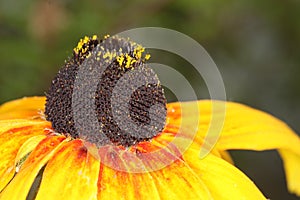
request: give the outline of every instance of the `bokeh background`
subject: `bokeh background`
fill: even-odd
[[[0,0],[0,103],[25,96],[42,95],[46,92],[52,79],[67,58],[72,55],[72,50],[81,36],[96,34],[102,36],[106,34],[114,34],[132,28],[147,26],[165,27],[176,30],[188,35],[199,42],[209,53],[216,63],[223,77],[226,88],[228,100],[241,102],[269,112],[282,119],[300,133],[300,90],[300,57],[299,53],[300,37],[300,2],[296,0],[253,0],[249,1],[241,0],[214,1],[210,0],[153,0],[149,1],[91,0],[80,1],[76,0]],[[300,199],[287,192],[282,163],[276,151],[261,152],[233,151],[232,154],[238,167],[251,177],[266,196],[273,200],[280,199]],[[156,61],[173,67],[182,73],[192,84],[199,98],[209,98],[208,93],[200,75],[195,74],[188,63],[174,55],[166,52],[155,51],[152,58]],[[174,101],[173,95],[168,95],[169,101]]]

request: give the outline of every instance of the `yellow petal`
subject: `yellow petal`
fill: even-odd
[[[45,139],[39,143],[39,144],[26,160],[22,166],[20,170],[8,185],[3,190],[0,195],[0,199],[19,200],[25,200],[27,196],[32,184],[40,170],[48,161],[54,154],[58,147],[62,144],[65,137],[61,136],[50,136]]]
[[[32,119],[41,118],[43,114],[44,110],[45,102],[46,98],[44,97],[30,97],[26,98],[27,97],[20,99],[8,102],[2,105],[0,105],[0,120],[3,119]]]
[[[285,168],[288,184],[290,191],[300,195],[300,185],[296,184],[300,179],[299,170],[300,172],[300,137],[283,122],[276,118],[266,113],[241,104],[230,102],[218,102],[226,105],[226,113],[224,125],[222,130],[220,133],[220,137],[215,147],[217,149],[222,152],[231,149],[260,150],[279,149],[281,153]],[[209,139],[217,136],[213,135],[206,135],[209,128],[212,115],[222,115],[222,109],[219,114],[217,111],[212,114],[212,104],[216,101],[204,100],[205,101],[191,102],[187,102],[183,103],[190,112],[191,114],[188,118],[192,118],[199,114],[195,109],[196,106],[200,110],[200,116],[199,129],[195,138],[195,142],[205,137]],[[178,119],[178,115],[180,115],[180,110],[174,116],[175,120],[173,120],[175,124],[180,124],[180,119]],[[171,108],[180,108],[180,102],[168,105]]]
[[[150,199],[154,200],[159,199],[159,195],[155,185],[149,173],[129,173],[125,171],[120,171],[116,169],[121,169],[126,170],[127,166],[130,171],[131,166],[126,165],[131,161],[122,159],[122,150],[118,151],[117,147],[107,148],[101,148],[100,152],[101,156],[101,163],[99,176],[98,181],[98,199],[104,200],[117,199],[135,200],[136,199]],[[140,163],[138,160],[135,164]]]
[[[50,123],[45,121],[28,120],[26,119],[13,119],[11,120],[0,120],[0,136],[3,132],[4,133],[10,129],[11,129],[17,130],[19,128],[32,126],[39,125],[44,125],[45,127],[50,129],[51,127]]]
[[[38,135],[30,138],[26,141],[23,143],[18,152],[15,161],[15,165],[20,165],[21,160],[25,158],[29,153],[35,149],[35,148],[42,140],[46,138],[46,135]],[[17,166],[19,167],[21,166]],[[18,169],[17,170],[18,172]]]
[[[161,199],[202,199],[204,200],[213,199],[213,197],[208,185],[206,185],[202,177],[193,170],[188,164],[181,160],[178,160],[169,166],[158,171],[155,171],[150,173],[153,178],[158,191],[160,195]]]
[[[39,135],[44,135],[48,133],[45,130],[45,128],[49,128],[49,123],[45,122],[41,122],[26,120],[2,120],[0,123],[0,156],[1,154],[0,163],[0,192],[4,188],[11,179],[16,171],[15,160],[19,150],[23,143],[27,141],[30,138]]]
[[[98,199],[104,200],[117,199],[135,200],[138,199],[149,200],[147,199],[154,200],[160,200],[160,197],[154,182],[153,181],[151,175],[147,173],[143,174],[132,174],[124,172],[116,171],[106,166],[102,166],[100,173],[99,180],[99,186]]]
[[[118,166],[123,165],[122,169],[127,169],[132,170],[132,160],[126,153],[121,153],[110,151],[105,152],[107,156],[103,158],[99,178],[99,188],[98,199],[126,199],[130,200],[141,199],[149,200],[174,199],[212,199],[211,195],[206,186],[198,176],[184,161],[179,158],[172,164],[159,170],[145,173],[129,173],[125,171],[118,171],[103,164],[107,163],[109,159]],[[143,163],[147,166],[151,165],[151,159],[148,164],[146,159],[142,159]],[[157,162],[163,163],[166,161],[160,160],[158,156]],[[134,165],[140,161],[135,160]],[[165,159],[163,155],[162,159]]]
[[[300,158],[299,154],[296,154],[291,152],[287,150],[279,150],[279,152],[284,161],[284,167],[285,169],[287,182],[289,191],[290,191],[300,196],[300,189],[299,191],[300,185]]]
[[[36,200],[51,200],[57,198],[66,200],[68,199],[72,200],[83,199],[97,199],[97,185],[99,170],[100,162],[95,158],[91,154],[87,153],[87,149],[85,148],[80,140],[74,140],[64,144],[51,160],[48,163],[44,171],[42,180],[39,191],[37,195]]]
[[[227,103],[227,108],[226,119],[221,137],[216,147],[221,150],[234,149],[266,150],[273,149],[278,149],[283,160],[287,179],[287,184],[290,191],[300,196],[300,182],[299,184],[300,176],[300,139],[298,135],[283,122],[270,115],[252,108],[236,103]]]
[[[231,200],[238,200],[242,199],[247,200],[247,199],[252,200],[266,199],[264,196],[252,181],[248,177],[235,167],[231,164],[222,159],[211,154],[209,154],[204,158],[200,160],[199,155],[200,149],[195,148],[193,144],[184,154],[183,157],[190,166],[198,176],[202,179],[204,183],[210,191],[214,199]]]
[[[232,159],[230,154],[228,153],[230,152],[224,151],[219,151],[220,155],[220,157],[227,161],[228,162],[232,164],[234,164],[234,161]]]

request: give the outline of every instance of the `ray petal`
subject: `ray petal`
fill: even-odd
[[[161,199],[202,199],[204,200],[213,199],[208,187],[202,179],[202,177],[195,173],[195,172],[185,161],[181,160],[177,160],[172,164],[160,170],[156,171],[150,173],[153,178]]]
[[[38,145],[25,161],[20,170],[7,186],[3,190],[0,195],[0,199],[19,200],[25,200],[32,185],[32,184],[40,170],[54,154],[55,152],[63,142],[66,138],[63,136],[49,136],[40,142]]]
[[[45,128],[50,128],[48,123],[26,120],[12,120],[14,121],[0,120],[0,153],[1,157],[0,168],[0,192],[12,178],[16,171],[16,166],[15,164],[16,158],[20,148],[23,144],[25,142],[32,137],[40,135],[46,135],[48,131],[45,131]]]
[[[171,145],[170,147],[165,147],[158,152],[141,151],[134,155],[125,150],[121,152],[116,149],[110,149],[104,154],[108,155],[102,159],[102,163],[108,163],[106,159],[110,161],[110,167],[103,165],[101,167],[99,182],[99,186],[100,190],[98,199],[109,199],[113,198],[130,199],[152,199],[150,200],[161,199],[211,199],[211,195],[206,186],[198,176],[177,154],[180,151],[169,148],[175,147]],[[156,145],[151,147],[151,143],[146,143],[139,145],[140,150],[158,149]],[[157,169],[153,171],[143,171],[143,173],[133,172],[135,167],[140,168],[143,165],[147,169]],[[174,161],[171,163],[165,161],[170,159]],[[124,171],[119,171],[114,168],[122,169]]]
[[[186,161],[194,171],[201,179],[210,191],[214,199],[235,200],[245,199],[244,200],[250,199],[249,200],[255,199],[256,200],[262,199],[266,199],[264,196],[252,181],[244,174],[238,169],[231,164],[219,157],[209,154],[204,158],[200,160],[199,156],[200,148],[197,152],[196,148],[191,147],[187,150],[183,156]]]
[[[279,150],[283,160],[287,177],[288,185],[289,189],[300,196],[300,184],[296,184],[300,179],[299,170],[300,172],[300,139],[298,135],[282,121],[266,113],[238,103],[228,102],[217,102],[220,103],[226,104],[226,115],[222,131],[220,133],[220,138],[216,144],[215,148],[222,152],[227,150],[234,149],[256,150],[260,151],[265,150],[275,149]],[[212,104],[216,101],[204,100],[202,101],[181,103],[190,110],[190,115],[188,118],[198,117],[199,113],[195,111],[195,107],[199,107],[200,113],[199,129],[196,133],[195,143],[197,143],[199,139],[206,137],[208,141],[216,135],[206,135],[209,128],[212,115],[220,115],[223,113],[212,112]],[[180,108],[180,103],[169,104],[169,107],[175,109],[179,113],[173,113],[174,117],[170,116],[176,125],[180,123]],[[185,120],[189,122],[189,118]]]
[[[24,98],[11,101],[4,104],[0,105],[0,120],[3,119],[31,119],[40,118],[44,110],[44,107],[46,98],[44,97],[24,97]]]
[[[64,144],[47,165],[44,171],[42,180],[39,191],[37,195],[36,200],[50,200],[54,199],[58,197],[65,200],[88,199],[97,199],[97,185],[99,170],[100,162],[88,152],[86,148],[83,144],[81,140],[74,140]]]
[[[122,154],[122,150],[112,147],[114,148],[103,148],[101,154],[101,159],[102,159],[99,176],[98,185],[98,199],[104,200],[115,199],[120,199],[133,200],[137,199],[154,200],[159,200],[160,198],[155,184],[152,179],[151,175],[148,173],[133,173],[128,171],[132,170],[132,163],[130,164],[133,158],[124,158]],[[142,163],[135,159],[134,166]],[[127,173],[126,168],[129,168]],[[124,171],[120,171],[121,168]]]

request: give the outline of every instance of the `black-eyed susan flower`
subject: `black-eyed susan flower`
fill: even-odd
[[[106,45],[107,37],[101,41],[95,36],[82,39],[74,50],[74,55],[58,73],[54,79],[46,97],[33,97],[20,99],[3,104],[0,108],[0,200],[42,199],[152,199],[265,199],[265,197],[250,179],[233,165],[227,150],[234,149],[243,149],[258,150],[277,149],[283,160],[289,190],[300,196],[300,139],[286,124],[270,115],[238,103],[207,100],[192,102],[180,102],[167,104],[161,86],[154,72],[144,64],[149,57],[140,45],[115,36]],[[200,148],[205,148],[204,141],[213,115],[222,115],[222,110],[212,113],[213,104],[224,105],[226,109],[224,125],[217,143],[206,157],[199,159]],[[79,91],[79,97],[91,97],[95,109],[90,113],[85,110],[90,102],[83,99],[74,99],[74,90]],[[90,70],[88,82],[76,82],[80,77],[79,70],[85,66],[89,67],[83,71]],[[101,77],[95,81],[93,77],[94,68],[100,69]],[[127,83],[117,85],[127,73],[132,74],[124,79]],[[88,122],[95,117],[98,123]],[[126,97],[127,92],[131,92],[130,99]],[[134,84],[143,80],[144,85]],[[156,104],[161,105],[153,109]],[[97,85],[93,88],[90,84]],[[187,149],[182,149],[187,144]]]

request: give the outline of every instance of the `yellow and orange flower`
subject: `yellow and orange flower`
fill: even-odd
[[[143,55],[144,49],[135,43],[116,37],[106,43],[94,36],[81,39],[74,51],[74,55],[59,72],[53,81],[46,97],[32,97],[11,101],[0,106],[0,200],[54,199],[71,200],[110,199],[141,200],[182,199],[267,199],[248,177],[235,167],[227,150],[238,149],[260,150],[277,149],[282,157],[285,168],[288,190],[300,196],[300,138],[283,122],[265,113],[237,103],[211,100],[203,100],[191,102],[179,102],[167,104],[159,80],[153,71],[144,64],[150,55]],[[75,104],[72,100],[77,87],[85,87],[82,91],[87,92],[91,83],[100,87],[92,91],[90,99],[96,99],[92,115],[82,111],[81,107],[74,110],[74,106],[87,106],[81,98],[75,98]],[[126,131],[114,121],[112,107],[113,101],[123,99],[115,106],[122,109],[116,111],[119,118],[126,118],[125,123],[135,120],[134,129],[138,135],[128,131],[129,125],[125,127]],[[98,113],[95,121],[101,126],[77,128],[75,116],[82,120],[91,120],[94,113]],[[90,72],[88,81],[84,80],[77,86],[75,80],[79,77],[78,68],[83,69],[85,64]],[[128,72],[134,72],[140,76],[131,76],[125,89],[117,88],[117,82]],[[126,90],[132,97],[130,101],[121,95],[116,98],[112,98],[115,87],[120,95]],[[91,79],[95,68],[102,68],[101,78]],[[150,106],[159,104],[163,105],[154,111],[154,118],[148,119],[153,113]],[[132,80],[144,80],[146,84],[136,87]],[[131,112],[126,114],[124,101]],[[92,135],[87,135],[83,130],[91,131]],[[116,49],[123,54],[117,55]],[[216,128],[214,124],[223,125]],[[138,129],[136,123],[143,128]],[[109,62],[109,67],[103,66]],[[90,62],[83,62],[91,58]]]
[[[286,124],[268,114],[237,103],[227,102],[217,102],[226,104],[226,114],[225,123],[218,141],[213,150],[203,159],[199,159],[199,152],[204,138],[210,123],[212,105],[215,101],[205,100],[195,102],[171,103],[167,105],[167,121],[166,128],[157,136],[150,141],[140,143],[124,151],[129,151],[137,148],[141,151],[149,151],[160,148],[172,140],[179,130],[182,105],[190,111],[189,119],[195,117],[195,106],[201,110],[199,129],[193,142],[189,147],[178,159],[168,166],[159,170],[146,173],[133,173],[115,170],[103,164],[86,149],[81,139],[73,139],[53,131],[50,122],[44,120],[42,113],[44,109],[45,97],[31,97],[9,102],[0,106],[0,149],[1,153],[0,166],[0,199],[26,199],[38,174],[42,172],[40,184],[36,191],[35,199],[153,199],[266,199],[251,180],[232,164],[227,149],[245,149],[258,150],[277,149],[282,157],[286,173],[288,188],[292,192],[300,196],[300,139]],[[113,154],[117,157],[106,157],[117,164],[127,167],[131,165],[122,154]],[[187,132],[180,135],[182,140],[189,137]],[[186,131],[190,127],[184,127]]]

